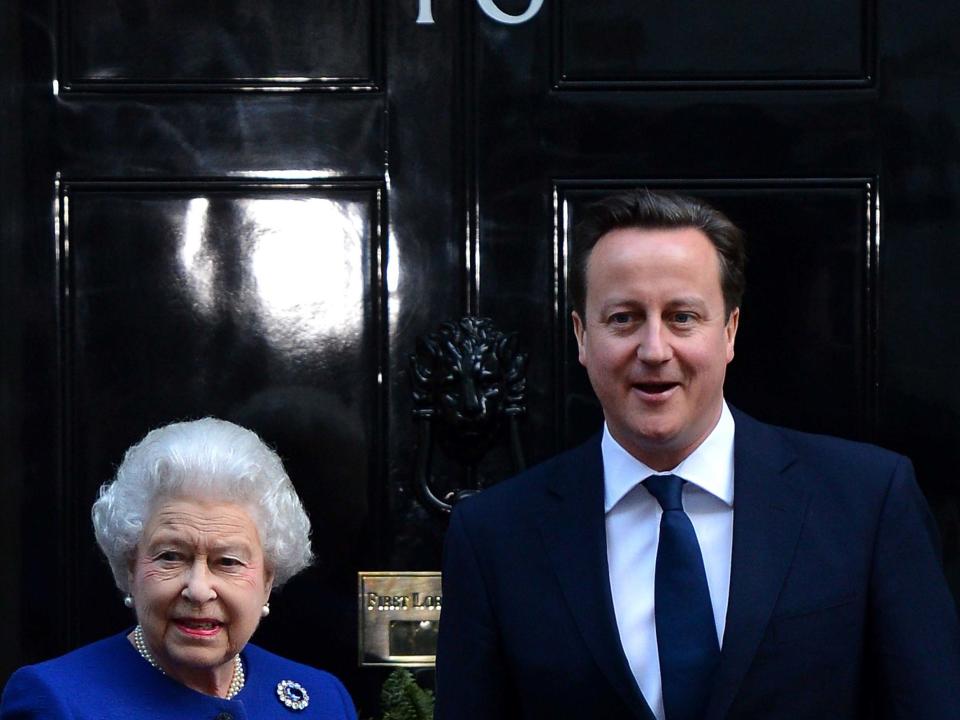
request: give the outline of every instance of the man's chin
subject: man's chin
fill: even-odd
[[[680,438],[680,431],[673,425],[644,423],[645,424],[631,426],[619,432],[611,428],[611,433],[621,446],[642,462],[657,470],[669,469],[676,466],[683,458],[683,444]],[[679,459],[667,467],[657,467],[669,462],[679,455]]]
[[[677,421],[665,413],[646,413],[642,421],[631,424],[628,429],[632,438],[639,444],[653,449],[668,449],[679,444],[679,438],[683,431],[682,424]]]

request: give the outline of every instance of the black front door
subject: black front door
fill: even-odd
[[[727,397],[763,420],[875,441],[913,455],[944,532],[947,567],[960,590],[960,495],[949,471],[958,463],[960,396],[948,380],[960,343],[952,317],[960,246],[952,240],[960,223],[960,59],[951,47],[957,4],[940,0],[909,7],[888,1],[577,3],[566,0],[237,0],[231,3],[68,0],[9,1],[3,33],[2,296],[3,527],[3,673],[121,629],[131,621],[93,544],[88,507],[126,448],[156,424],[212,414],[252,427],[279,449],[313,519],[319,564],[280,593],[257,639],[271,649],[343,676],[366,717],[374,714],[383,671],[356,667],[356,571],[438,569],[444,520],[420,507],[414,489],[416,434],[407,363],[418,338],[467,313],[489,316],[530,354],[521,441],[528,461],[540,460],[598,428],[599,411],[576,360],[568,318],[569,231],[586,201],[620,187],[667,187],[706,196],[746,229],[749,242],[748,290]],[[490,472],[496,480],[511,470],[500,462]]]

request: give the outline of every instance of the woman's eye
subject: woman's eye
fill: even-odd
[[[219,559],[219,565],[227,567],[235,567],[242,566],[243,563],[239,559],[231,557],[224,557]]]
[[[181,559],[180,553],[173,551],[164,551],[155,556],[155,559],[160,561],[167,562],[175,562]]]

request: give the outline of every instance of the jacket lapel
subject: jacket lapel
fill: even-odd
[[[596,662],[626,704],[633,709],[636,719],[654,720],[654,716],[639,691],[624,654],[618,633],[609,582],[603,503],[603,474],[599,434],[571,453],[570,460],[552,480],[549,486],[549,495],[540,522],[540,529],[555,572],[559,580],[565,599]]]
[[[720,664],[705,719],[716,720],[725,717],[755,654],[770,619],[777,598],[792,562],[809,500],[809,495],[802,485],[789,477],[788,469],[796,460],[795,454],[777,431],[733,409],[736,426],[734,456],[734,526],[729,601]]]

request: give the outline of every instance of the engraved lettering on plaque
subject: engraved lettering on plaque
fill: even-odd
[[[359,646],[359,662],[361,666],[434,666],[438,630],[442,601],[440,572],[359,572],[358,577]]]

